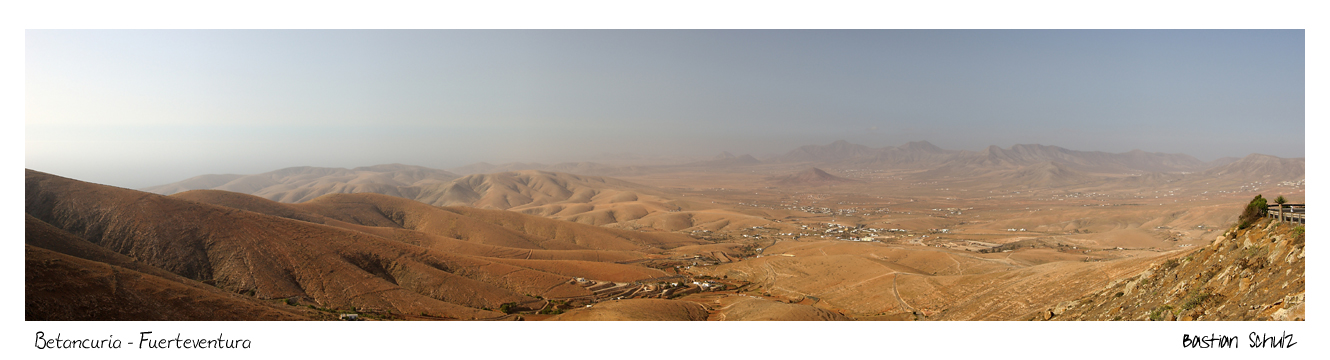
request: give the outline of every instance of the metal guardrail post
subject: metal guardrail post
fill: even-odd
[[[1275,208],[1277,212],[1273,214],[1267,211],[1267,217],[1275,217],[1281,222],[1297,223],[1305,225],[1306,216],[1305,213],[1305,204],[1279,204],[1275,205],[1268,205],[1267,209]],[[1284,210],[1288,208],[1288,212]]]

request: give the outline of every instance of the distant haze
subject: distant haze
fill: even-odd
[[[658,161],[709,158],[723,151],[757,156],[782,154],[800,146],[843,140],[875,147],[925,140],[946,149],[981,150],[991,145],[1044,144],[1085,151],[1186,153],[1204,161],[1260,153],[1284,157],[1305,157],[1304,31],[1298,30],[1187,31],[262,31],[77,31],[26,30],[25,167],[91,182],[134,188],[164,184],[207,173],[255,174],[289,166],[354,167],[392,162],[446,169],[475,162]]]

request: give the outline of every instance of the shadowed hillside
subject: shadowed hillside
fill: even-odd
[[[398,198],[371,194],[334,195],[295,207],[241,195],[201,192],[186,196],[233,204],[247,210],[93,184],[26,170],[26,213],[93,246],[124,255],[149,271],[154,268],[230,292],[248,295],[255,299],[294,299],[324,308],[469,319],[501,316],[491,310],[506,302],[538,308],[544,301],[524,294],[552,297],[589,296],[586,289],[568,283],[570,276],[607,276],[621,281],[660,276],[660,271],[578,260],[538,260],[536,249],[553,248],[591,250],[614,248],[653,251],[657,248],[696,243],[700,241],[674,234],[641,234],[561,222],[520,214],[488,211],[475,218]],[[469,256],[436,249],[435,242],[472,242],[502,254],[505,250],[490,243],[522,244],[532,249],[522,261]],[[558,251],[543,250],[546,257],[557,257]],[[35,257],[47,257],[41,251],[30,252]],[[631,252],[611,252],[632,258]],[[539,269],[557,270],[561,275]]]
[[[104,249],[30,216],[25,216],[25,320],[303,320],[320,318],[319,314],[297,307],[285,307],[224,291],[136,261],[130,257]]]

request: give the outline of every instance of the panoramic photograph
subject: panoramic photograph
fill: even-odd
[[[1306,321],[1305,242],[1306,56],[1304,30],[26,30],[24,37],[24,319],[28,321],[943,321]]]

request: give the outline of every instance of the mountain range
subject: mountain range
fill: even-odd
[[[764,161],[749,155],[735,155],[725,152],[709,160],[662,166],[617,166],[586,162],[549,165],[536,163],[474,164],[448,171],[401,164],[380,165],[350,169],[339,168],[293,167],[255,175],[205,175],[141,190],[166,195],[194,189],[216,189],[250,194],[280,202],[304,202],[329,193],[376,193],[412,199],[434,205],[461,205],[497,209],[516,209],[560,203],[588,202],[593,198],[662,196],[652,188],[603,176],[610,173],[622,176],[654,172],[707,171],[743,171],[747,169],[764,169],[768,172],[801,168],[842,169],[880,169],[912,172],[911,178],[922,181],[951,178],[985,181],[1010,181],[1031,186],[1053,187],[1080,184],[1157,184],[1192,179],[1197,181],[1224,180],[1231,182],[1272,181],[1300,181],[1305,175],[1305,160],[1253,154],[1243,158],[1225,158],[1206,163],[1186,154],[1153,153],[1137,150],[1121,153],[1071,150],[1056,146],[1037,145],[991,146],[982,151],[946,150],[922,140],[899,146],[876,148],[840,141],[829,144],[803,146]],[[786,181],[784,185],[816,183]]]

